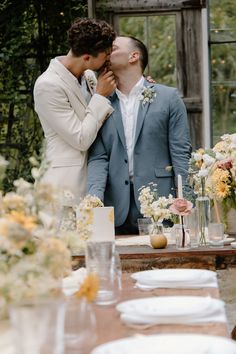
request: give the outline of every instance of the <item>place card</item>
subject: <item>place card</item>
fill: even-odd
[[[91,212],[92,213],[91,217],[92,221],[91,228],[91,236],[90,240],[93,241],[99,242],[110,241],[114,241],[115,239],[114,215],[114,207],[96,207],[98,208],[93,208]]]

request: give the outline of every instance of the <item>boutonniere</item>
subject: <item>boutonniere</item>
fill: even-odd
[[[145,105],[147,103],[152,103],[154,98],[155,96],[156,98],[156,92],[154,88],[152,87],[144,87],[141,92],[139,98],[140,101],[142,101],[142,104]]]
[[[90,75],[86,75],[86,79],[92,91],[95,89],[96,85],[97,84],[95,79],[94,77]]]

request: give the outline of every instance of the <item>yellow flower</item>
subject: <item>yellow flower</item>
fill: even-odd
[[[227,170],[223,170],[219,168],[216,168],[212,175],[212,181],[213,183],[217,183],[221,181],[222,182],[227,182],[229,177],[229,171]]]
[[[223,199],[227,197],[229,193],[230,189],[230,186],[227,184],[223,182],[218,182],[217,184],[216,182],[215,188],[215,192],[216,198],[221,199]]]
[[[11,211],[7,216],[6,214],[6,218],[9,220],[19,224],[23,226],[26,230],[31,231],[37,226],[37,222],[36,218],[32,216],[28,216],[21,212],[15,211]]]
[[[206,151],[202,148],[199,148],[196,152],[199,154],[203,155],[205,152]]]
[[[202,169],[201,168],[203,164],[203,160],[198,160],[200,161],[196,161],[195,164],[198,169]]]
[[[99,287],[99,279],[97,275],[93,273],[90,273],[85,279],[79,290],[75,293],[75,295],[77,298],[84,297],[89,301],[93,301],[96,297]]]
[[[216,144],[213,149],[214,152],[221,152],[225,150],[226,146],[225,141],[221,141],[217,143]]]

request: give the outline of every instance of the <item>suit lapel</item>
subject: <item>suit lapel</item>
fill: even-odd
[[[135,139],[134,145],[136,145],[136,143],[140,134],[145,118],[150,105],[149,101],[148,103],[147,101],[144,105],[142,101],[140,101],[140,103],[138,113],[136,128]],[[155,86],[154,85],[149,83],[146,80],[143,86],[151,88]]]
[[[114,107],[114,111],[112,114],[117,131],[121,141],[125,149],[126,149],[126,142],[125,137],[123,124],[122,120],[122,116],[120,107],[119,100],[116,93],[112,93],[114,94],[108,97],[110,99],[113,109]]]
[[[50,66],[70,88],[78,98],[83,106],[84,106],[86,109],[87,105],[85,98],[84,99],[83,95],[72,74],[70,76],[68,72],[68,71],[64,66],[64,65],[54,59],[52,59],[50,63]]]

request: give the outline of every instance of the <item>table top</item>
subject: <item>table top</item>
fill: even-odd
[[[187,268],[208,269],[212,270],[225,269],[231,266],[236,267],[236,250],[229,245],[225,245],[221,248],[211,248],[208,246],[193,248],[186,250],[182,250],[176,249],[175,245],[169,245],[164,249],[154,249],[150,246],[146,245],[129,245],[125,246],[116,246],[120,256],[123,270],[128,272],[132,272],[155,268],[180,268],[182,267]],[[84,266],[84,253],[72,255],[73,264],[73,268],[76,269],[79,267]]]
[[[114,306],[108,307],[93,305],[97,318],[98,338],[95,346],[113,340],[138,334],[143,334],[147,335],[150,334],[173,333],[193,333],[214,335],[219,336],[230,337],[226,323],[208,323],[200,325],[175,325],[177,324],[169,325],[157,325],[151,328],[143,330],[136,330],[128,327],[120,321],[118,312]],[[218,288],[190,289],[154,289],[156,290],[146,292],[136,288],[134,288],[134,282],[128,273],[123,273],[123,289],[120,301],[137,298],[156,296],[192,295],[195,296],[211,296],[215,298],[219,298],[219,292]]]

